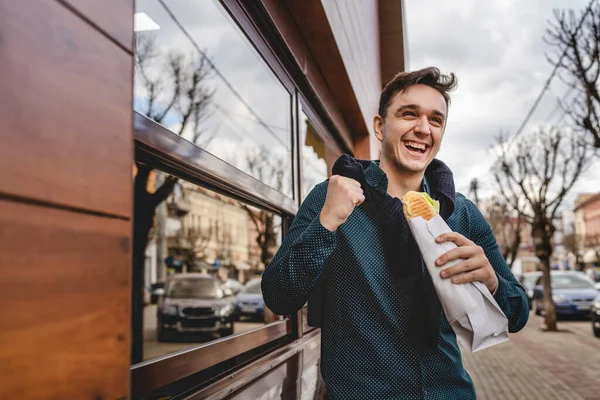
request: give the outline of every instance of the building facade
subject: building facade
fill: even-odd
[[[147,284],[168,278],[169,269],[190,268],[230,267],[228,276],[255,268],[260,271],[276,251],[304,197],[316,183],[326,179],[336,158],[344,152],[363,159],[378,158],[380,149],[371,127],[382,85],[405,67],[402,0],[214,0],[210,1],[130,0],[36,0],[21,2],[0,0],[0,88],[11,95],[3,97],[0,156],[0,262],[5,272],[1,294],[5,307],[0,355],[1,397],[25,399],[85,398],[110,399],[187,398],[259,398],[266,393],[291,393],[294,399],[318,394],[320,387],[303,381],[301,372],[318,368],[319,331],[308,328],[303,310],[279,320],[265,318],[265,324],[234,331],[234,335],[197,343],[163,344],[155,341],[156,306],[143,304]]]
[[[576,198],[574,211],[575,215],[575,232],[577,244],[580,252],[581,260],[585,267],[600,266],[600,193],[596,194],[581,194]]]

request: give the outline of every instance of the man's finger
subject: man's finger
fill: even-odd
[[[453,277],[452,279],[452,283],[457,284],[463,284],[477,281],[481,281],[483,277],[480,269],[477,269],[473,271],[462,275]]]
[[[439,257],[436,261],[436,266],[442,266],[448,263],[448,262],[460,259],[467,259],[473,257],[477,252],[477,248],[472,246],[464,246],[462,247],[458,247],[451,250]]]
[[[442,243],[450,241],[455,243],[458,246],[464,246],[473,245],[474,243],[462,235],[456,232],[447,232],[449,233],[444,233],[437,237],[436,240],[437,243]]]
[[[443,270],[440,272],[441,277],[446,279],[462,273],[474,270],[480,268],[480,265],[478,264],[476,259],[467,259]]]

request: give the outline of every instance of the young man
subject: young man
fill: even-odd
[[[399,73],[382,91],[378,114],[374,119],[374,130],[382,145],[381,161],[357,161],[346,155],[337,160],[331,179],[316,186],[304,201],[280,249],[263,275],[262,288],[266,305],[277,314],[291,314],[299,310],[319,285],[323,285],[321,368],[330,399],[476,399],[473,383],[463,366],[455,335],[442,311],[431,281],[402,212],[400,198],[411,190],[428,192],[442,204],[440,212],[454,232],[438,237],[438,242],[453,241],[458,247],[436,261],[440,267],[455,259],[465,260],[444,271],[443,277],[459,285],[478,280],[487,286],[508,318],[510,332],[516,332],[523,328],[528,320],[528,302],[526,293],[514,277],[501,255],[490,227],[474,204],[455,191],[451,172],[444,164],[434,158],[440,148],[447,120],[450,91],[456,86],[455,75],[442,75],[436,67],[407,73]]]

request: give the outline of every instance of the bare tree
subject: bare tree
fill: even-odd
[[[497,239],[502,254],[511,269],[517,256],[518,250],[522,240],[521,233],[521,228],[523,217],[516,211],[517,216],[515,219],[512,214],[513,210],[505,202],[497,198],[493,198],[490,205],[487,209],[487,219]]]
[[[550,270],[550,260],[552,253],[552,238],[556,229],[553,223],[562,202],[569,191],[581,175],[591,158],[591,145],[587,139],[569,130],[547,129],[541,128],[531,134],[520,138],[516,144],[516,151],[510,152],[506,140],[500,139],[499,162],[494,174],[502,197],[532,225],[535,254],[541,261],[543,276],[545,321],[548,331],[557,331],[555,307],[552,298]]]
[[[582,255],[581,253],[584,248],[584,242],[583,238],[575,233],[571,233],[563,236],[563,244],[567,251],[571,253],[575,256],[575,270],[582,270],[581,266],[582,264]]]
[[[600,4],[598,0],[592,0],[587,8],[578,16],[574,10],[567,11],[559,10],[554,10],[554,21],[550,21],[545,40],[556,49],[555,54],[548,57],[549,62],[556,66],[558,70],[566,74],[563,80],[576,91],[577,95],[572,106],[564,111],[569,113],[575,123],[592,137],[596,148],[600,148],[600,94],[598,84],[600,76]]]
[[[163,123],[168,116],[179,117],[179,124],[176,134],[183,135],[190,128],[193,142],[206,148],[212,139],[205,133],[204,122],[210,112],[209,108],[215,91],[208,87],[206,80],[212,71],[208,62],[202,57],[187,57],[181,53],[172,52],[165,56],[157,48],[154,36],[137,34],[135,46],[135,73],[136,83],[143,87],[146,100],[144,115],[159,123]],[[149,187],[149,180],[153,173],[153,167],[136,161],[136,171],[134,185],[134,241],[133,258],[134,282],[142,281],[145,258],[145,254],[150,232],[153,226],[157,207],[173,192],[177,179],[171,176],[156,181],[161,185],[155,189]],[[132,362],[139,362],[142,358],[142,322],[141,310],[134,310]],[[134,308],[141,308],[143,291],[141,286],[133,301]]]
[[[279,233],[279,227],[276,223],[274,214],[264,210],[241,204],[242,208],[247,212],[249,217],[256,229],[257,233],[256,241],[260,249],[260,255],[261,261],[265,266],[269,264],[276,252],[277,240]],[[258,179],[269,184],[273,188],[280,191],[283,189],[285,176],[286,166],[285,160],[275,156],[262,146],[258,152],[248,152],[246,156],[246,160],[250,173]]]

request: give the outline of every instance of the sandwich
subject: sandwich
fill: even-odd
[[[428,221],[439,213],[439,202],[433,199],[426,192],[421,192],[409,191],[406,195],[401,198],[403,205],[403,209],[406,219],[409,220],[416,217],[421,217]]]

